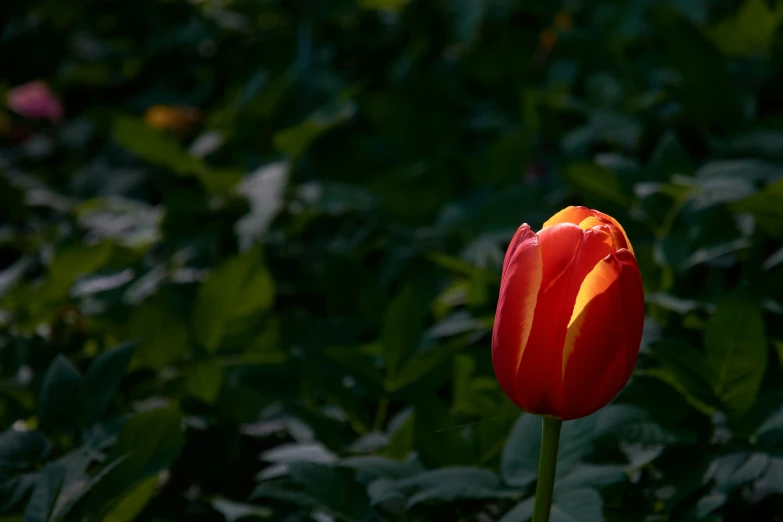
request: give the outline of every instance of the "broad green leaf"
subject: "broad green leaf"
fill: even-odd
[[[498,522],[525,522],[529,521],[533,514],[535,498],[531,497],[519,503],[504,515]]]
[[[733,159],[729,160],[718,160],[709,162],[700,167],[695,174],[696,182],[708,181],[721,179],[726,180],[734,179],[752,182],[765,181],[772,181],[781,176],[781,170],[778,165],[771,163],[754,159]]]
[[[647,445],[668,444],[678,444],[679,438],[677,434],[663,427],[652,418],[649,411],[641,407],[628,404],[616,403],[599,410],[595,415],[595,437],[609,437],[629,443],[639,443]]]
[[[185,385],[188,394],[208,404],[214,404],[218,397],[225,375],[225,369],[218,360],[206,360],[193,363],[186,368]]]
[[[659,342],[652,345],[652,356],[659,361],[663,367],[660,371],[647,370],[645,374],[661,379],[682,393],[690,402],[706,412],[711,412],[715,405],[715,400],[711,385],[718,378],[712,374],[716,371],[712,364],[704,354],[687,343],[679,343]]]
[[[0,479],[6,475],[22,471],[42,461],[48,454],[51,448],[51,444],[45,436],[37,431],[17,431],[12,429],[0,433]]]
[[[666,131],[657,143],[651,155],[647,166],[647,170],[658,179],[669,179],[672,174],[686,174],[693,168],[693,161],[689,153],[675,133],[671,131]]]
[[[761,479],[774,491],[778,493],[783,493],[783,458],[779,457],[771,457],[768,468]]]
[[[705,333],[706,356],[714,371],[709,374],[714,393],[731,414],[739,415],[747,411],[754,402],[767,366],[767,343],[762,315],[757,304],[746,299],[734,299],[725,301],[709,319]]]
[[[355,103],[348,101],[341,101],[326,106],[312,114],[296,126],[278,132],[274,137],[274,144],[276,148],[295,158],[302,154],[318,138],[329,130],[350,120],[356,112]]]
[[[62,520],[81,499],[116,465],[116,461],[109,464],[95,474],[88,473],[88,468],[90,464],[99,459],[102,455],[95,452],[93,448],[83,446],[68,453],[55,462],[65,469],[65,475],[51,515],[51,520]]]
[[[256,241],[263,238],[276,215],[282,210],[284,203],[284,194],[289,175],[289,165],[283,161],[269,165],[264,165],[243,179],[236,187],[237,192],[246,198],[250,206],[250,212],[237,221],[234,227],[239,237],[242,248],[248,248]]]
[[[39,396],[38,416],[43,427],[59,431],[70,431],[81,425],[83,414],[83,378],[70,362],[63,355],[58,355],[51,363],[44,377]]]
[[[413,384],[424,378],[431,372],[443,366],[461,347],[457,345],[445,345],[438,346],[416,353],[408,359],[396,375],[394,379],[387,381],[386,387],[387,391],[394,392]]]
[[[608,201],[621,205],[625,205],[628,198],[624,193],[620,184],[616,176],[613,172],[598,165],[589,163],[576,163],[570,165],[564,169],[562,175],[574,188],[599,197]]]
[[[598,492],[593,489],[587,488],[571,490],[564,494],[558,495],[557,489],[555,489],[555,496],[550,515],[550,522],[603,522],[603,501]]]
[[[126,373],[133,351],[133,343],[127,343],[118,346],[98,356],[91,364],[84,376],[85,416],[85,422],[89,425],[98,420],[103,413],[119,387],[121,379]]]
[[[281,340],[280,321],[275,317],[270,317],[266,322],[264,329],[252,338],[242,352],[240,359],[240,364],[257,365],[271,365],[283,363],[289,354]]]
[[[187,351],[188,332],[186,320],[178,305],[171,297],[168,292],[164,291],[147,299],[135,308],[128,321],[128,326],[126,330],[126,338],[138,339],[139,343],[134,350],[132,367],[149,367],[159,370],[182,359]]]
[[[400,13],[405,7],[410,0],[359,0],[358,3],[359,7],[363,9],[371,9],[385,11],[393,13]]]
[[[762,227],[769,233],[774,236],[779,237],[783,234],[783,207],[780,203],[783,199],[783,178],[768,185],[762,190],[734,203],[733,208],[738,211],[742,212],[746,212],[754,216]]]
[[[271,483],[260,483],[253,491],[250,496],[251,499],[268,499],[292,504],[309,510],[314,509],[319,506],[319,502],[308,494],[300,491],[293,490]]]
[[[567,496],[571,492],[586,488],[590,488],[597,489],[627,480],[627,476],[622,467],[614,465],[585,465],[576,468],[568,474],[557,480],[555,489],[561,498]]]
[[[364,487],[355,480],[355,474],[353,470],[343,467],[305,462],[294,462],[289,465],[289,471],[293,480],[302,486],[310,497],[336,515],[350,522],[362,522],[369,512],[369,501]]]
[[[25,504],[22,502],[28,500],[38,481],[40,472],[30,472],[14,477],[9,477],[0,479],[0,512],[8,513],[20,509]],[[10,520],[18,521],[21,518],[17,517]],[[1,517],[0,521],[4,521]]]
[[[233,522],[250,518],[269,518],[274,514],[272,510],[266,507],[262,507],[244,503],[237,502],[221,497],[219,497],[212,500],[211,505],[217,511],[225,518],[226,522]]]
[[[415,415],[412,409],[403,413],[392,428],[392,431],[389,438],[389,442],[383,453],[387,457],[398,460],[403,460],[408,456],[413,446],[415,421]]]
[[[561,437],[558,456],[557,478],[565,476],[575,465],[583,460],[586,456],[592,452],[594,448],[593,443],[597,437],[596,424],[598,419],[596,415],[590,415],[590,416],[570,421],[564,423],[561,432]]]
[[[183,147],[170,136],[163,132],[147,125],[141,120],[126,116],[120,116],[114,119],[112,133],[115,141],[122,147],[150,163],[170,170],[179,175],[186,175],[197,174],[206,169],[200,160],[189,155]]]
[[[716,510],[724,505],[727,499],[727,495],[720,493],[710,493],[700,499],[695,507],[696,517],[700,520],[705,518]]]
[[[508,484],[521,488],[533,482],[537,478],[542,430],[541,419],[535,415],[527,414],[522,414],[516,422],[504,447],[501,458],[501,467],[503,478]]]
[[[68,247],[57,253],[49,266],[49,279],[57,284],[71,284],[76,277],[93,272],[105,264],[108,260],[112,252],[112,247],[110,243],[103,242],[93,246],[80,245]]]
[[[388,374],[387,379],[391,389],[400,388],[397,384],[399,367],[402,363],[418,346],[423,330],[423,323],[424,315],[419,297],[412,286],[406,286],[401,292],[397,294],[386,309],[381,336],[384,358]],[[418,372],[413,367],[408,372]]]
[[[424,502],[449,502],[465,500],[479,500],[505,498],[513,497],[518,493],[503,486],[498,476],[490,471],[478,468],[468,467],[448,467],[422,473],[400,481],[399,485],[411,495],[407,504],[409,508]]]
[[[93,489],[91,496],[93,508],[102,512],[114,509],[117,496],[124,495],[141,481],[167,469],[180,452],[183,442],[181,414],[173,408],[160,408],[136,414],[126,421],[110,454],[108,461],[115,463],[105,476]]]
[[[581,156],[588,152],[591,145],[609,143],[627,149],[635,147],[639,139],[642,128],[638,120],[629,115],[611,111],[598,109],[594,111],[589,120],[585,125],[576,128],[564,136],[562,140],[562,148],[566,156]],[[604,195],[611,194],[607,190]],[[583,175],[589,175],[585,171]]]
[[[66,474],[66,467],[60,463],[54,462],[46,465],[38,475],[37,483],[29,500],[22,521],[25,522],[49,522],[55,508],[55,504],[63,486]]]
[[[727,54],[744,57],[768,50],[774,41],[775,35],[783,19],[783,6],[777,5],[770,7],[768,3],[763,0],[745,0],[737,13],[732,17],[719,23],[708,31],[709,35],[720,49]]]
[[[264,264],[263,257],[259,248],[254,248],[225,262],[213,271],[199,289],[192,320],[193,330],[199,343],[211,352],[216,352],[221,347],[221,342],[230,329],[238,321],[255,317],[261,318],[263,314],[271,306],[274,294],[274,283]]]
[[[714,460],[706,478],[715,480],[716,485],[720,491],[727,493],[744,484],[756,480],[764,474],[770,464],[770,458],[767,454],[747,451],[720,456]]]
[[[137,485],[117,502],[115,507],[104,517],[103,522],[132,522],[143,510],[155,494],[158,488],[159,478],[155,475],[142,481]]]
[[[362,456],[358,457],[351,457],[341,461],[339,465],[356,470],[356,478],[360,483],[369,485],[370,483],[383,478],[396,480],[408,477],[423,472],[424,469],[419,461],[413,456],[401,461],[379,456]]]

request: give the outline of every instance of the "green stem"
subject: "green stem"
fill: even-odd
[[[540,459],[533,518],[532,522],[549,522],[554,487],[557,458],[562,420],[544,416]]]

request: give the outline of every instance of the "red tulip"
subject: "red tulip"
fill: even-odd
[[[528,412],[568,420],[589,415],[609,403],[628,381],[636,361],[641,340],[644,316],[644,301],[641,277],[631,244],[621,225],[609,215],[582,207],[567,207],[548,220],[540,232],[534,233],[526,223],[518,229],[506,253],[493,335],[492,357],[495,374],[506,395],[521,409]]]

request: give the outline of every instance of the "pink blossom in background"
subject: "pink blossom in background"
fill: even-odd
[[[59,120],[63,115],[63,108],[61,102],[45,82],[39,81],[33,81],[18,86],[12,89],[8,92],[6,102],[9,109],[24,117],[31,119],[49,119],[53,121]]]

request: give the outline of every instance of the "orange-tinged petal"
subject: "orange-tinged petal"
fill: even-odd
[[[562,223],[570,223],[578,225],[585,219],[593,215],[591,210],[581,206],[569,206],[554,215],[544,223],[543,228],[545,228]]]
[[[624,229],[620,223],[616,220],[610,216],[599,211],[593,210],[592,212],[599,218],[604,219],[608,221],[617,228],[625,239],[625,244],[632,255],[634,252],[630,241]]]
[[[572,263],[575,259],[580,246],[584,238],[584,232],[579,227],[569,223],[564,223],[543,229],[538,235],[542,250],[542,256],[544,263],[541,291],[545,292],[560,280],[564,274],[568,273]]]
[[[518,397],[525,410],[537,414],[557,416],[562,404],[562,349],[565,339],[568,322],[582,282],[587,275],[600,260],[615,252],[614,242],[609,234],[603,230],[593,229],[582,231],[577,225],[561,224],[542,230],[539,234],[543,256],[544,278],[538,298],[533,326],[517,377]],[[550,265],[565,259],[572,250],[572,259],[564,271],[555,279],[551,279]],[[581,241],[574,241],[574,235],[581,236]]]
[[[516,395],[515,377],[531,331],[535,309],[543,272],[542,254],[538,236],[527,225],[523,225],[517,232],[507,252],[501,285],[493,333],[492,352],[493,367],[499,383],[506,394],[519,407],[524,409],[519,402]]]
[[[585,279],[579,292],[569,324],[563,352],[562,373],[564,396],[562,419],[571,419],[588,415],[609,403],[628,381],[634,366],[640,343],[643,324],[643,292],[641,279],[635,259],[628,250],[622,249],[615,255],[609,256],[600,262]]]
[[[600,219],[592,214],[586,218],[579,223],[580,228],[586,230],[593,227],[597,227],[604,226],[605,222],[600,220]]]

